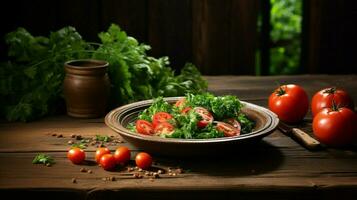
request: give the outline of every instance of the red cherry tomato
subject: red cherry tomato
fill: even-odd
[[[107,148],[98,148],[96,151],[95,155],[95,159],[98,164],[100,162],[100,158],[104,155],[106,154],[110,154],[111,153],[109,149]]]
[[[172,115],[168,114],[170,113],[164,112],[158,112],[153,115],[153,120],[152,124],[155,130],[155,127],[159,124],[163,122],[165,122],[173,118]]]
[[[231,125],[227,123],[222,122],[218,122],[216,128],[218,131],[223,132],[225,137],[229,137],[236,136],[240,135],[240,127],[239,125],[239,129],[234,127]]]
[[[117,164],[125,165],[130,159],[131,155],[131,154],[130,150],[126,147],[122,146],[122,147],[117,148],[114,154],[114,158],[115,158]]]
[[[209,124],[213,122],[213,117],[211,113],[206,109],[202,107],[195,107],[194,110],[197,113],[202,117],[202,120],[197,123],[197,125],[199,128],[203,128],[207,126]]]
[[[148,153],[142,152],[137,154],[135,159],[136,163],[137,166],[142,169],[147,169],[151,167],[152,163],[152,158]]]
[[[187,107],[185,108],[180,112],[183,114],[187,114],[192,108],[191,107]]]
[[[146,135],[152,135],[154,133],[152,124],[149,122],[145,120],[137,120],[136,123],[136,131],[139,133]]]
[[[269,107],[271,111],[278,115],[279,119],[285,122],[290,123],[295,123],[301,121],[305,116],[308,110],[309,101],[306,93],[301,86],[290,84],[281,86],[272,93],[269,98]]]
[[[163,122],[157,125],[156,126],[154,130],[154,131],[156,135],[165,134],[170,134],[174,132],[174,126],[167,122]]]
[[[354,139],[356,139],[357,134],[356,129],[357,131],[357,114],[351,110],[347,108],[342,108],[336,109],[326,108],[321,111],[317,113],[313,120],[313,130],[314,134],[319,141],[327,145],[334,146],[341,146],[346,145],[352,143]]]
[[[79,164],[83,162],[85,159],[85,154],[84,150],[83,150],[79,148],[73,147],[75,148],[72,148],[68,151],[67,156],[70,161],[75,164]]]
[[[116,160],[115,157],[111,154],[104,154],[100,159],[100,165],[103,169],[107,170],[111,170],[115,168],[116,164]]]
[[[347,92],[343,91],[343,90],[332,87],[333,88],[326,88],[318,92],[313,96],[311,104],[311,108],[313,116],[314,116],[320,111],[325,108],[331,108],[332,104],[333,100],[337,106],[342,107],[346,107],[351,109],[352,111],[354,108],[354,104],[352,99]]]

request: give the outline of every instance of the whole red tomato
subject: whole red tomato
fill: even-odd
[[[105,170],[109,170],[107,171],[114,169],[116,165],[116,161],[115,157],[111,154],[106,154],[102,156],[101,155],[100,162],[99,160],[100,166]]]
[[[117,148],[114,154],[115,159],[118,165],[119,164],[123,165],[126,164],[130,159],[131,155],[131,151],[126,147],[122,146],[122,147]]]
[[[137,166],[142,169],[149,169],[147,168],[151,167],[152,163],[152,157],[147,153],[143,152],[136,154],[135,161]]]
[[[278,115],[279,119],[285,122],[290,123],[295,123],[301,121],[305,116],[308,110],[308,106],[309,102],[308,97],[306,93],[303,88],[297,85],[291,84],[283,85],[278,88],[270,95],[269,100],[269,107],[271,111]]]
[[[339,146],[346,145],[352,142],[356,138],[357,132],[357,115],[351,110],[347,108],[326,108],[321,111],[317,113],[313,120],[313,130],[314,134],[319,141],[327,145],[334,146]]]
[[[96,162],[98,163],[100,162],[100,158],[104,155],[106,154],[110,154],[111,153],[109,149],[105,147],[100,147],[102,148],[99,148],[96,150],[95,157]]]
[[[314,116],[320,111],[325,108],[329,108],[332,106],[332,102],[333,100],[337,106],[341,107],[345,107],[349,108],[353,110],[354,106],[352,98],[350,97],[346,91],[333,87],[331,88],[326,88],[318,92],[313,96],[311,104],[311,108],[313,116]]]
[[[75,147],[73,148],[72,148],[68,151],[67,156],[67,157],[71,162],[75,164],[79,164],[83,162],[85,159],[85,153],[82,149]]]

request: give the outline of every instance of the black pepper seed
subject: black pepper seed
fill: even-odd
[[[153,173],[154,178],[159,178],[160,177],[158,173],[154,172],[156,173]]]
[[[57,136],[57,134],[55,133],[53,133],[52,136]]]
[[[60,134],[56,137],[61,138],[63,138],[63,136],[64,135]]]
[[[72,178],[72,183],[77,183],[77,182],[76,178]]]

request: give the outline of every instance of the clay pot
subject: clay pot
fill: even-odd
[[[64,92],[66,103],[67,109],[67,113],[69,116],[81,118],[95,118],[103,116],[106,112],[107,105],[109,97],[110,88],[110,84],[109,79],[107,74],[108,62],[99,60],[82,59],[84,60],[75,60],[69,61],[64,64],[65,68],[66,75],[64,81]]]

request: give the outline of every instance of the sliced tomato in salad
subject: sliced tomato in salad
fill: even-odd
[[[173,125],[167,122],[163,122],[158,124],[157,125],[154,130],[155,135],[167,134],[171,134],[173,133],[175,128],[174,127]]]
[[[180,112],[183,114],[187,114],[192,108],[191,107],[187,107],[185,108]]]
[[[202,120],[197,123],[197,125],[199,128],[203,128],[207,126],[208,124],[212,123],[214,118],[213,117],[211,113],[206,109],[202,107],[196,107],[195,106],[194,111],[202,117]]]
[[[174,106],[177,107],[181,107],[185,105],[186,101],[186,99],[184,98],[179,99],[177,102],[176,102]]]
[[[158,112],[153,115],[153,120],[152,124],[154,128],[159,124],[163,122],[167,122],[169,120],[173,118],[174,117],[170,114],[166,112]]]
[[[225,122],[231,125],[235,128],[239,130],[240,131],[241,130],[241,126],[239,122],[235,119],[234,118],[231,118],[224,120]]]
[[[151,123],[145,120],[137,120],[136,123],[136,131],[139,133],[146,135],[153,135],[154,133],[153,127]]]
[[[236,128],[233,126],[227,123],[223,122],[217,122],[217,124],[216,129],[221,132],[223,132],[225,137],[229,137],[236,136],[240,135],[240,129]]]

